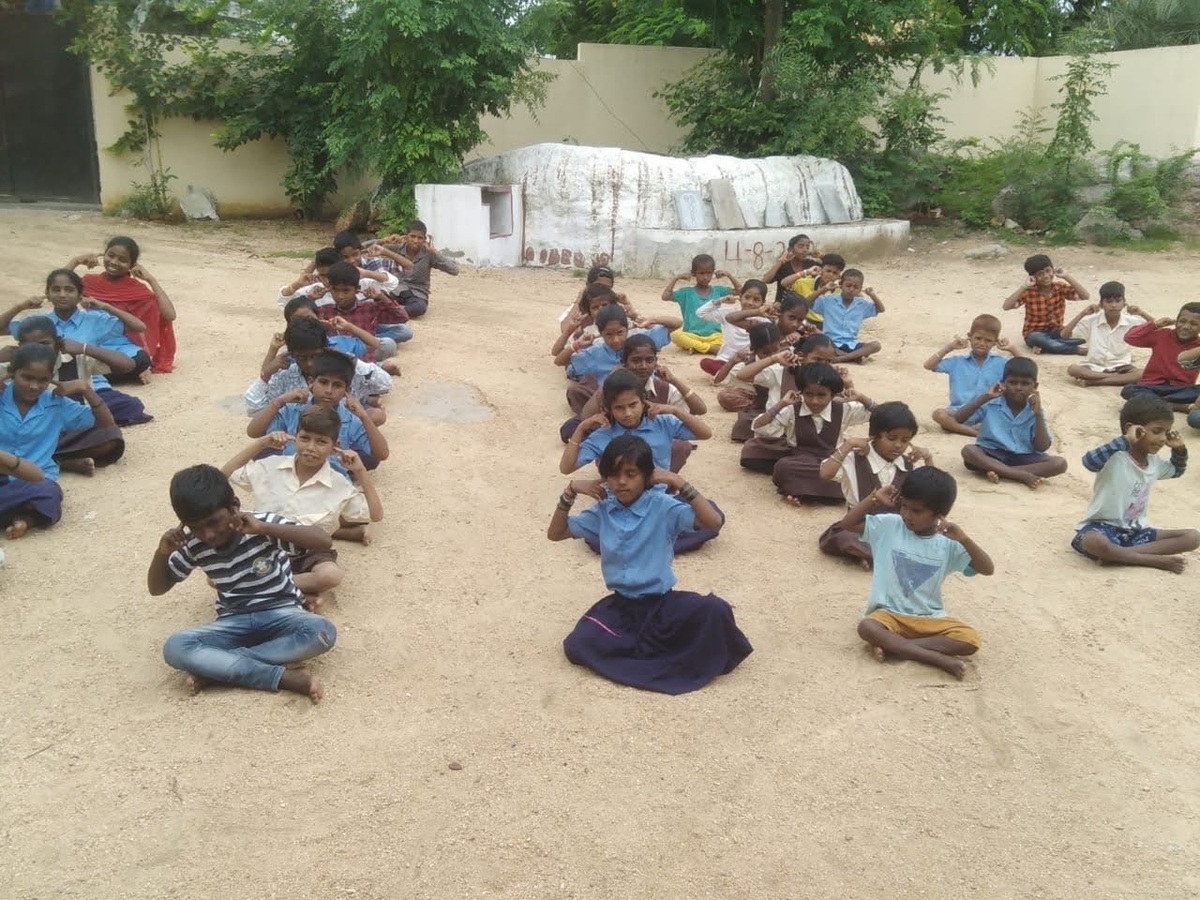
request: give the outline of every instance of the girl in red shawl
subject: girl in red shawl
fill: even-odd
[[[170,373],[173,369],[176,347],[173,323],[176,317],[176,310],[165,290],[145,268],[137,264],[140,251],[137,243],[131,237],[117,236],[109,240],[102,258],[88,254],[75,257],[66,266],[72,270],[82,265],[90,269],[102,264],[104,274],[83,274],[83,294],[101,300],[130,313],[146,324],[145,333],[128,333],[128,337],[145,349],[135,359],[134,375],[144,382],[148,380],[147,370],[157,373]]]

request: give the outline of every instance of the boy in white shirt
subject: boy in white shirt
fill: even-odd
[[[1184,473],[1187,463],[1187,449],[1179,434],[1173,427],[1173,412],[1167,400],[1148,394],[1141,394],[1127,401],[1122,408],[1119,421],[1123,434],[1107,444],[1092,450],[1083,457],[1083,467],[1097,474],[1092,500],[1072,542],[1073,549],[1093,560],[1106,563],[1153,567],[1180,574],[1185,569],[1186,559],[1180,554],[1200,547],[1200,532],[1193,529],[1166,530],[1147,527],[1144,519],[1153,483],[1161,478],[1177,478]],[[1164,445],[1171,448],[1170,460],[1156,455]]]
[[[330,246],[317,251],[312,262],[306,265],[300,276],[294,281],[281,287],[277,300],[281,307],[297,296],[307,296],[320,306],[327,306],[334,303],[328,276],[330,266],[343,261],[340,251]],[[398,292],[400,284],[396,276],[386,271],[373,271],[357,266],[360,275],[358,300],[364,299],[366,290],[376,287],[389,294]]]
[[[1135,306],[1126,307],[1124,284],[1110,280],[1099,288],[1100,305],[1088,305],[1060,331],[1063,338],[1086,338],[1088,350],[1086,361],[1068,366],[1067,373],[1085,386],[1120,386],[1136,383],[1142,374],[1142,369],[1133,366],[1132,349],[1123,338],[1131,327],[1148,322],[1154,322],[1153,318]]]
[[[252,492],[254,504],[247,504],[258,512],[277,513],[303,525],[319,526],[333,537],[370,543],[365,524],[383,519],[383,508],[372,480],[359,455],[351,450],[338,451],[336,446],[342,421],[334,407],[312,406],[301,412],[295,437],[295,455],[252,458],[267,449],[281,450],[292,437],[282,432],[272,432],[252,442],[221,468],[234,486]],[[345,572],[337,563],[337,550],[306,551],[291,561],[295,583],[305,596],[305,608],[318,613],[321,606],[320,594],[339,585]],[[329,457],[339,451],[341,462],[354,478],[354,483],[330,467]]]

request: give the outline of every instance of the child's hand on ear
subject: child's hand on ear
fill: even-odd
[[[44,296],[31,296],[22,304],[25,309],[37,309],[42,306],[46,299]]]
[[[885,485],[873,492],[876,502],[882,505],[890,507],[894,507],[897,503],[899,499],[899,490],[893,485]]]
[[[350,394],[346,394],[342,401],[347,411],[361,419],[365,418],[367,414],[362,405],[357,398]]]
[[[1164,317],[1155,320],[1154,324],[1156,328],[1164,328],[1173,326],[1176,320],[1172,317]]]
[[[799,390],[790,390],[780,398],[780,405],[787,406],[798,404],[803,400],[803,396]]]
[[[915,465],[919,461],[928,466],[933,464],[933,458],[931,452],[927,449],[919,447],[915,445],[911,445],[905,454],[905,458],[911,465]]]
[[[339,450],[339,459],[348,472],[356,476],[360,475],[366,471],[365,465],[357,452],[352,449]]]
[[[860,437],[855,438],[850,438],[845,441],[845,446],[847,450],[846,456],[851,452],[861,456],[866,456],[870,449],[870,438]]]
[[[678,491],[684,483],[684,479],[680,474],[656,467],[653,471],[650,482],[651,485],[665,485],[670,491]]]
[[[647,418],[653,419],[660,414],[670,413],[671,408],[667,406],[650,401],[645,401],[644,404]]]
[[[989,387],[986,393],[989,398],[997,398],[1003,396],[1004,392],[1004,386],[1002,382],[998,382]]]
[[[187,538],[183,524],[168,530],[161,536],[158,548],[159,555],[167,556],[182,548],[186,544]]]
[[[964,530],[956,524],[942,518],[937,527],[937,532],[944,535],[950,539],[961,543],[966,537]]]
[[[1177,430],[1173,429],[1166,434],[1166,445],[1173,450],[1180,449],[1185,449],[1186,446],[1180,434]]]
[[[265,533],[265,524],[251,513],[243,511],[239,511],[232,523],[234,531],[242,534],[257,535]]]
[[[269,352],[276,353],[285,346],[286,341],[283,333],[274,333],[271,339]]]
[[[340,331],[348,329],[349,323],[343,316],[333,316],[329,323],[337,330]]]
[[[283,431],[274,431],[265,435],[259,439],[264,448],[283,450],[289,440],[294,440],[292,436]]]
[[[300,387],[287,392],[279,398],[281,406],[290,403],[307,403],[311,394],[307,387]]]
[[[660,364],[656,366],[655,375],[671,384],[676,384],[675,377],[665,365]]]
[[[86,382],[78,380],[63,381],[56,384],[53,392],[55,396],[63,397],[68,396],[80,396],[87,392],[90,387],[90,382]]]
[[[1035,391],[1029,395],[1028,402],[1032,410],[1035,414],[1040,414],[1043,410],[1039,393]]]
[[[152,277],[143,265],[138,264],[131,267],[130,274],[134,277],[144,281],[151,281]]]
[[[583,349],[592,345],[595,341],[596,335],[591,333],[587,333],[577,340],[581,346],[580,349]]]
[[[572,490],[577,494],[585,495],[597,500],[601,500],[605,499],[607,494],[606,487],[606,483],[601,479],[588,479],[584,480],[573,480],[569,482],[568,488]]]
[[[591,416],[581,421],[579,428],[584,435],[598,428],[609,427],[610,423],[608,416],[602,412]]]

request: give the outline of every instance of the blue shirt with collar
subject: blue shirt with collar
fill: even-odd
[[[873,301],[863,295],[856,295],[848,306],[844,304],[843,296],[840,292],[830,295],[824,295],[816,299],[811,309],[823,317],[823,332],[839,348],[853,347],[859,343],[859,333],[864,320],[878,315],[878,311]]]
[[[694,528],[695,516],[690,505],[670,495],[660,485],[644,491],[639,498],[626,507],[612,495],[568,519],[568,529],[575,538],[590,538],[600,544],[602,574],[609,590],[631,598],[660,595],[672,589],[677,582],[672,567],[674,541],[681,534]]]
[[[102,310],[86,310],[78,306],[69,318],[63,319],[54,312],[40,313],[54,323],[58,336],[83,343],[94,344],[110,350],[118,351],[133,359],[141,349],[126,336],[124,324],[117,318]],[[24,318],[10,323],[9,329],[12,336],[16,338],[20,326]]]
[[[600,337],[592,345],[572,354],[567,370],[567,375],[572,378],[580,379],[588,375],[595,376],[601,385],[613,369],[621,365],[622,350],[613,350]],[[629,331],[627,335],[644,334],[650,336],[659,351],[670,343],[670,332],[665,326],[655,325],[648,329],[636,329]]]
[[[651,448],[655,467],[669,470],[671,462],[671,444],[674,439],[689,440],[695,439],[695,434],[676,416],[664,412],[651,418],[646,414],[632,430],[615,422],[609,426],[593,430],[582,443],[577,454],[577,465],[581,467],[599,458],[612,440],[620,435],[633,434],[643,439]]]
[[[371,454],[370,446],[365,427],[360,419],[348,410],[343,402],[339,401],[337,410],[341,424],[338,441],[338,446],[342,449],[351,449],[359,453]],[[282,431],[290,435],[295,435],[298,427],[300,415],[311,404],[305,403],[287,403],[279,409],[268,425],[267,432]],[[331,467],[345,475],[349,475],[337,456],[333,455],[329,459]],[[294,440],[288,440],[282,452],[283,455],[290,456],[296,454]]]
[[[955,409],[966,404],[988,390],[991,386],[1003,380],[1003,374],[1006,361],[1005,357],[989,352],[982,362],[977,361],[972,353],[945,357],[938,362],[935,371],[949,375],[949,405]]]
[[[23,418],[15,402],[14,387],[10,381],[0,395],[0,448],[35,463],[42,469],[47,479],[57,480],[59,468],[53,457],[62,432],[94,427],[95,417],[89,406],[67,397],[56,397],[51,389],[44,391]]]
[[[1039,452],[1033,447],[1036,428],[1036,415],[1027,401],[1022,409],[1014,414],[1010,408],[1006,399],[1002,396],[988,401],[982,405],[981,410],[983,414],[976,443],[983,448],[997,449],[1019,454],[1029,454]]]

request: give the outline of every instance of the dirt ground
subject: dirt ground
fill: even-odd
[[[922,360],[1020,283],[1025,247],[1001,261],[965,261],[966,244],[918,240],[915,251],[864,267],[889,310],[866,329],[885,349],[854,375],[867,394],[910,402],[923,424],[919,440],[961,481],[954,517],[996,560],[996,576],[947,582],[947,608],[980,629],[985,643],[962,683],[912,663],[875,664],[854,633],[870,576],[818,555],[816,538],[838,512],[783,505],[768,479],[740,471],[729,425],[696,361],[670,348],[664,358],[708,398],[716,437],[693,455],[686,474],[729,514],[722,537],[676,564],[682,586],[727,597],[756,651],[734,674],[678,699],[619,687],[566,663],[560,643],[582,611],[604,593],[597,559],[579,542],[551,545],[543,533],[565,479],[557,473],[565,380],[547,356],[557,316],[581,282],[568,272],[469,269],[456,279],[435,276],[433,308],[401,355],[405,373],[388,401],[391,456],[377,475],[387,512],[371,547],[340,547],[349,572],[329,613],[340,629],[337,648],[313,666],[327,684],[326,702],[219,688],[190,698],[159,652],[170,632],[213,617],[213,594],[197,576],[161,599],[146,594],[145,571],[161,531],[173,525],[166,486],[177,468],[200,461],[221,464],[245,441],[240,399],[282,317],[273,295],[303,263],[270,253],[321,246],[327,230],[284,224],[153,226],[75,213],[1,210],[3,304],[37,292],[46,272],[118,231],[131,232],[179,309],[178,371],[137,390],[157,419],[127,432],[126,458],[91,480],[64,475],[65,519],[53,530],[8,543],[0,584],[6,612],[0,723],[0,897],[21,898],[833,898],[1180,898],[1200,895],[1200,730],[1194,576],[1095,567],[1068,548],[1091,487],[1079,456],[1116,435],[1116,391],[1079,388],[1064,378],[1068,358],[1042,358],[1042,395],[1069,472],[1034,493],[1017,485],[992,486],[962,469],[958,438],[934,432],[928,413],[945,400],[945,378],[922,371]],[[1200,257],[1065,249],[1051,255],[1092,289],[1114,277],[1153,315],[1173,315],[1200,278]],[[1167,527],[1197,524],[1196,471],[1156,489],[1151,522]],[[443,403],[471,388],[494,414],[481,421],[447,421]],[[659,309],[661,284],[625,278],[618,283],[645,310]],[[1019,338],[1020,312],[1002,314],[1007,336]]]

